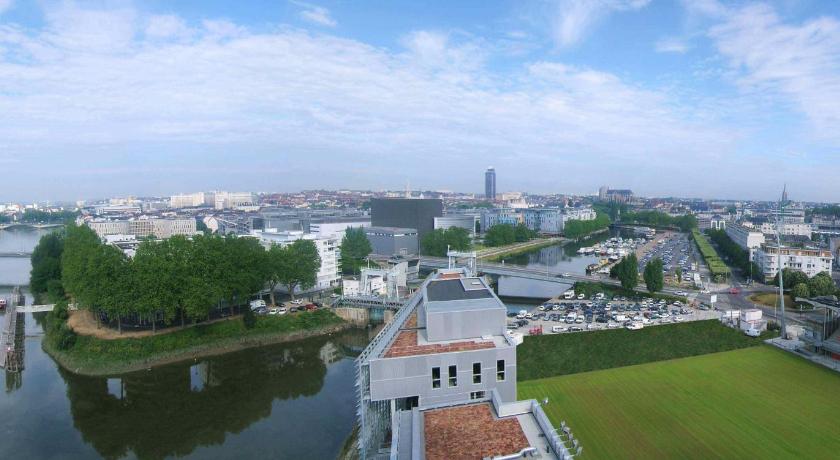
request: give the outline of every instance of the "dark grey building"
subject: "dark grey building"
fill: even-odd
[[[424,235],[434,230],[434,217],[443,217],[443,202],[439,199],[421,199],[399,198],[390,199],[376,198],[371,200],[371,226],[376,227],[392,227],[416,229],[418,238],[422,239]]]
[[[411,228],[385,227],[368,227],[364,229],[367,237],[371,245],[373,254],[384,256],[401,255],[414,255],[419,254],[418,231]]]
[[[491,166],[486,170],[485,175],[485,199],[495,201],[496,197],[496,176],[495,169]]]

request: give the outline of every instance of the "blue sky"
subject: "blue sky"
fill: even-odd
[[[119,195],[160,195],[206,189],[290,191],[308,188],[403,189],[408,181],[415,188],[481,192],[484,167],[496,166],[499,190],[593,194],[601,184],[632,189],[641,195],[774,199],[784,181],[796,200],[840,201],[840,139],[840,2],[814,0],[750,2],[623,0],[463,1],[99,1],[93,2],[0,0],[0,201],[27,199],[78,199]]]

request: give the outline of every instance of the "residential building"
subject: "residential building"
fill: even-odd
[[[781,226],[781,232],[782,236],[801,236],[810,239],[812,236],[813,229],[812,224],[801,222],[790,222],[784,221]],[[775,235],[777,231],[777,224],[773,221],[764,221],[758,226],[761,232],[768,235]]]
[[[298,231],[277,231],[270,230],[252,230],[251,235],[259,239],[262,244],[267,248],[274,244],[285,246],[293,243],[298,240],[310,240],[314,242],[319,254],[321,264],[317,276],[316,284],[310,290],[323,290],[338,287],[340,280],[339,271],[340,249],[340,238],[333,236],[326,236]],[[286,289],[279,285],[280,290]]]
[[[496,200],[496,174],[495,170],[491,165],[485,172],[485,197],[487,200],[494,201]]]
[[[419,243],[418,232],[414,229],[409,228],[387,227],[377,227],[365,227],[365,233],[372,247],[372,254],[384,256],[401,255],[403,256],[419,254]]]
[[[375,227],[391,227],[416,229],[419,240],[427,234],[434,230],[434,217],[443,217],[443,201],[438,199],[391,198],[387,199],[375,198],[371,200],[371,225]]]
[[[718,214],[716,214],[711,217],[709,224],[709,228],[716,230],[726,230],[726,219]]]
[[[215,204],[215,193],[211,192],[196,192],[198,193],[174,195],[170,197],[170,207],[174,209],[197,207],[213,207]]]
[[[216,192],[214,198],[214,206],[216,210],[229,209],[234,209],[248,207],[253,207],[255,202],[253,193],[249,192]]]
[[[831,251],[827,249],[783,247],[781,249],[781,267],[801,271],[810,277],[822,272],[831,273],[833,258]],[[752,252],[752,259],[762,271],[767,280],[773,279],[779,271],[779,247],[774,244],[763,244]]]
[[[562,210],[558,208],[530,208],[521,211],[523,221],[528,228],[534,231],[547,234],[558,234],[562,233],[564,225],[564,215]]]
[[[507,224],[516,225],[522,221],[522,217],[519,211],[511,208],[495,208],[483,210],[481,216],[481,231],[485,232],[492,226],[500,224]]]
[[[359,403],[359,452],[362,459],[377,458],[385,451],[394,459],[511,458],[538,454],[542,458],[562,458],[570,453],[562,445],[537,401],[516,401],[516,340],[506,329],[506,308],[482,278],[474,277],[463,270],[440,270],[429,277],[357,359]]]

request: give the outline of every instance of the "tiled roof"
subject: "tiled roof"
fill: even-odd
[[[440,344],[430,344],[418,345],[418,331],[408,330],[401,330],[385,353],[383,357],[388,358],[432,354],[483,349],[496,347],[493,342],[482,342],[468,341]]]
[[[489,403],[482,403],[463,406],[424,411],[425,451],[427,460],[450,459],[480,459],[516,453],[530,446],[518,420],[514,417],[502,419],[495,418]]]

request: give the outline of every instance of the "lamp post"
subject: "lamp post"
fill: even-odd
[[[782,229],[782,212],[784,205],[785,192],[786,187],[779,202],[779,206],[776,225],[777,245],[778,276],[779,280],[779,302],[781,314],[781,337],[786,338],[786,325],[783,282],[782,249],[782,243],[781,239]]]

